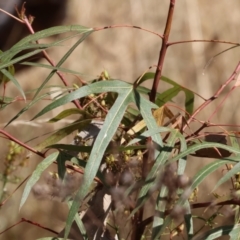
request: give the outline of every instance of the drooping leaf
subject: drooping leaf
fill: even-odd
[[[54,90],[56,91],[52,91],[44,94],[33,100],[28,104],[21,110],[7,123],[5,127],[9,125],[9,124],[15,120],[25,112],[33,106],[38,102],[43,99],[43,98],[48,97],[52,94],[60,91],[58,90]]]
[[[157,104],[160,106],[164,105],[164,101],[170,101],[174,97],[181,91],[183,91],[185,95],[185,107],[186,111],[190,114],[192,114],[194,105],[194,93],[190,90],[178,84],[172,80],[166,77],[162,76],[161,75],[161,80],[174,86],[172,87],[174,88],[167,90],[164,94],[162,99],[161,94],[157,94],[156,103]],[[154,78],[155,73],[149,72],[142,75],[139,81],[139,78],[136,82],[138,81],[138,85],[139,85],[145,81],[149,80]],[[169,94],[169,96],[166,95]]]
[[[23,60],[35,55],[51,47],[58,46],[59,46],[61,41],[62,43],[65,39],[65,38],[60,40],[58,40],[48,44],[37,44],[31,43],[28,45],[26,45],[14,48],[15,47],[13,47],[8,50],[7,50],[1,54],[0,55],[0,69],[3,69],[8,67]],[[27,50],[26,54],[25,52],[23,52],[21,55],[20,52]],[[15,57],[18,53],[20,56]]]
[[[45,148],[49,148],[58,149],[69,151],[67,152],[85,152],[90,153],[92,148],[91,146],[83,146],[79,145],[67,144],[52,144],[54,145],[50,145]]]
[[[187,202],[186,200],[184,207],[186,211],[186,213],[184,215],[184,220],[186,228],[186,232],[187,232],[188,239],[192,239],[194,232],[193,217],[191,213],[191,207],[188,200]]]
[[[76,32],[80,34],[88,33],[93,31],[93,29],[78,25],[70,25],[66,26],[58,26],[49,28],[35,33],[28,36],[24,38],[14,45],[11,49],[13,50],[17,47],[25,46],[29,44],[39,40],[45,38],[55,35],[68,32]]]
[[[85,171],[83,178],[83,184],[81,188],[78,192],[74,200],[69,213],[66,225],[65,233],[65,237],[67,237],[69,233],[71,225],[73,221],[75,215],[80,205],[80,201],[85,197],[98,170],[103,156],[108,145],[112,139],[119,125],[127,107],[132,100],[132,95],[133,87],[129,84],[124,83],[124,88],[117,90],[119,95],[114,104],[109,111],[107,115],[103,126],[94,143],[93,148],[86,166]]]
[[[75,108],[71,108],[69,109],[63,110],[63,111],[53,118],[48,121],[49,122],[53,122],[51,123],[57,122],[71,115],[76,114],[80,114],[87,117],[87,118],[91,118],[92,116],[87,112],[86,111]]]
[[[93,93],[112,92],[121,92],[125,90],[128,90],[131,86],[130,84],[117,80],[112,80],[110,84],[109,81],[102,81],[93,83],[89,85],[86,85],[70,93],[65,96],[58,99],[41,110],[32,120],[35,119],[56,108],[72,101],[89,95]]]
[[[158,128],[153,128],[150,130],[148,130],[144,132],[138,136],[137,136],[128,143],[128,146],[134,144],[135,144],[143,140],[156,134],[168,132],[171,132],[173,129],[166,127],[156,127]]]
[[[227,181],[232,177],[239,172],[240,172],[240,162],[238,162],[235,166],[224,175],[217,183],[214,187],[212,191],[214,191],[221,185]],[[235,156],[239,159],[240,159],[240,155]]]
[[[40,163],[38,165],[27,182],[27,183],[24,189],[21,200],[19,209],[21,209],[24,204],[25,203],[32,188],[39,179],[44,170],[46,170],[57,158],[59,154],[59,152],[54,152],[46,158]]]
[[[59,68],[68,58],[72,53],[79,45],[82,42],[93,32],[91,31],[87,31],[72,47],[68,50],[56,65],[56,68]],[[36,92],[34,97],[35,99],[38,94],[44,87],[54,74],[56,71],[57,70],[52,70],[45,80],[43,82]]]
[[[88,120],[80,120],[76,121],[73,123],[61,129],[54,133],[42,142],[35,147],[36,150],[41,151],[48,146],[52,145],[58,142],[65,137],[71,133],[76,130],[80,130],[85,128],[91,121],[91,119],[86,119]]]
[[[220,149],[216,147],[214,148],[206,148],[196,151],[192,156],[202,157],[211,158],[216,158],[229,157],[231,154],[232,153],[224,149]],[[205,142],[219,143],[227,145],[227,140],[225,135],[213,134],[209,134],[211,135],[207,135],[204,139]]]
[[[75,218],[74,219],[78,227],[83,238],[83,240],[88,240],[88,239],[87,235],[86,230],[82,221],[80,217],[78,211],[75,215]],[[72,202],[73,201],[69,201],[68,204],[69,209],[71,208]]]
[[[3,70],[0,70],[2,74],[6,77],[5,80],[5,81],[9,81],[8,80],[12,82],[17,88],[23,97],[25,101],[26,99],[26,97],[23,90],[22,89],[19,83],[18,82],[10,72],[5,69],[1,69]],[[13,69],[12,72],[14,72]]]
[[[156,177],[161,173],[164,166],[164,162],[169,156],[169,155],[172,151],[174,144],[177,139],[178,132],[177,130],[173,130],[171,134],[167,144],[165,146],[161,147],[161,150],[154,163],[154,164],[151,169],[146,178],[144,185],[141,189],[139,194],[138,195],[137,205],[134,209],[130,215],[131,216],[136,213],[139,208],[145,203],[148,198],[148,193],[152,186],[154,186]],[[160,193],[160,198],[162,198],[167,193],[167,189],[164,185],[161,192]],[[164,210],[164,206],[160,203],[158,211],[163,212]]]
[[[201,149],[208,148],[214,148],[214,147],[227,150],[228,151],[233,153],[240,154],[240,150],[223,144],[217,143],[206,142],[202,142],[202,143],[191,145],[193,146],[190,146],[184,151],[180,153],[168,161],[167,164],[173,163],[174,162],[180,159]],[[240,160],[236,158],[231,156],[231,157],[222,158],[222,160],[227,160],[235,162],[239,162]]]
[[[56,160],[57,162],[58,170],[58,174],[60,178],[60,179],[64,179],[65,173],[66,173],[66,169],[65,162],[69,160],[70,160],[69,155],[62,151],[59,151],[60,153],[57,158]]]
[[[65,73],[77,75],[84,76],[84,74],[77,71],[72,70],[65,68],[58,67],[50,65],[40,63],[30,62],[21,62],[21,65],[23,65],[37,67],[49,69],[56,71],[63,72]]]
[[[207,176],[214,172],[214,171],[225,164],[227,164],[232,161],[227,160],[223,160],[221,161],[215,161],[205,166],[199,171],[197,173],[194,177],[190,186],[189,187],[193,190],[199,186]],[[183,195],[177,203],[178,204],[182,205],[186,202],[186,198],[184,196],[184,192]]]

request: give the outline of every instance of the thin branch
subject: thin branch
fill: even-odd
[[[5,200],[0,203],[0,208],[7,202],[18,189],[27,181],[30,176],[30,175],[26,177],[17,187],[13,192],[9,195],[8,196]]]
[[[180,41],[170,42],[166,45],[170,46],[178,44],[189,43],[199,42],[208,43],[220,43],[233,45],[238,46],[240,46],[240,43],[231,42],[227,41],[219,40],[203,40],[199,39],[201,40],[186,40]]]
[[[31,221],[24,218],[21,219],[21,220],[11,226],[4,230],[5,231],[0,232],[0,235],[4,233],[14,227],[23,222],[29,223],[33,225],[48,231],[53,233],[57,235],[59,233],[49,228],[43,226],[38,223],[34,222]]]
[[[163,39],[163,36],[157,33],[147,29],[140,27],[132,25],[122,24],[124,25],[113,25],[102,27],[96,27],[94,29],[93,27],[94,31],[99,31],[107,29],[116,28],[132,28],[139,29],[143,31],[148,32],[152,34],[156,35],[161,38]]]
[[[41,157],[45,158],[45,155],[42,153],[34,149],[28,145],[22,142],[5,131],[1,129],[0,130],[0,134],[2,134],[8,138],[10,140],[11,140],[19,145],[32,152],[36,154]]]
[[[25,24],[31,33],[33,34],[35,33],[27,17],[25,15],[23,20]],[[54,62],[49,56],[45,50],[42,51],[42,52],[44,56],[45,59],[54,67],[56,67],[56,64]],[[65,86],[69,86],[68,85],[67,81],[62,73],[58,71],[56,71],[57,74],[60,78]],[[74,103],[77,108],[82,110],[82,108],[77,100],[73,100],[72,102]],[[38,43],[39,43],[39,41],[35,41]]]
[[[169,9],[166,23],[163,37],[162,41],[162,45],[160,50],[158,63],[157,66],[156,73],[154,77],[154,81],[152,87],[150,95],[150,101],[155,102],[155,98],[156,96],[157,90],[162,73],[162,70],[165,57],[168,45],[168,40],[171,29],[171,25],[173,17],[174,8],[175,4],[175,0],[170,0]]]
[[[201,111],[212,102],[216,99],[217,99],[219,95],[220,95],[227,85],[231,83],[235,78],[238,73],[239,73],[240,69],[240,62],[239,62],[236,67],[234,71],[224,84],[220,86],[220,87],[215,93],[212,97],[211,97],[205,102],[199,106],[188,120],[186,125],[183,128],[184,131],[185,129],[200,111]]]
[[[2,12],[14,19],[21,23],[24,23],[24,21],[18,18],[4,10],[0,8],[0,12]]]

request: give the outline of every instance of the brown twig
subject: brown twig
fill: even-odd
[[[159,58],[157,66],[156,72],[153,83],[150,95],[150,101],[154,102],[156,96],[157,90],[162,73],[163,65],[167,49],[168,45],[168,40],[171,28],[171,25],[173,17],[174,8],[175,4],[175,0],[170,0],[169,9],[166,23],[164,33],[162,40],[162,45],[160,51]]]
[[[30,176],[30,175],[26,177],[17,187],[5,200],[0,203],[0,208],[7,202],[18,189],[25,183]]]
[[[239,62],[236,67],[234,71],[224,84],[220,86],[220,87],[215,93],[215,94],[202,104],[196,109],[192,115],[188,120],[186,125],[183,128],[184,131],[187,126],[187,124],[190,124],[191,122],[200,111],[201,111],[212,102],[219,97],[219,96],[228,84],[230,84],[235,78],[238,73],[239,73],[240,69],[240,62]]]
[[[163,38],[163,36],[157,33],[147,29],[140,27],[132,25],[123,24],[121,25],[113,25],[102,27],[96,27],[94,29],[93,27],[94,31],[99,31],[107,29],[116,28],[131,28],[140,29],[140,30],[148,32],[158,36],[158,37]]]
[[[31,151],[31,152],[36,154],[41,157],[45,158],[45,155],[42,153],[36,150],[23,142],[14,137],[5,131],[1,129],[0,130],[0,134],[2,134],[8,138],[10,140],[14,142],[28,150]]]
[[[227,41],[219,40],[203,40],[199,39],[201,40],[186,40],[180,41],[170,42],[166,45],[170,46],[178,44],[189,43],[201,42],[206,43],[220,43],[233,45],[238,46],[240,46],[240,43],[231,42]]]
[[[5,231],[0,232],[0,235],[4,233],[14,227],[23,222],[29,223],[33,225],[48,231],[53,233],[57,235],[59,233],[49,228],[43,226],[38,223],[28,220],[24,218],[21,219],[21,220],[11,226],[4,230]]]
[[[35,33],[33,29],[31,24],[30,24],[29,20],[25,15],[23,19],[23,20],[25,24],[29,30],[31,34],[34,34]],[[57,67],[56,66],[55,62],[51,59],[45,50],[42,51],[42,52],[44,56],[44,57],[53,67]],[[67,81],[64,76],[60,71],[56,71],[57,74],[62,81],[65,86],[69,86],[68,85]],[[82,108],[79,103],[78,100],[73,100],[72,102],[74,103],[77,108],[82,110]],[[39,43],[39,41],[35,41],[38,43]]]

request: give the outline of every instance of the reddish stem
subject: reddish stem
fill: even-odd
[[[25,183],[30,176],[30,175],[26,177],[17,187],[5,200],[0,203],[0,208],[7,202],[18,189]]]
[[[53,233],[57,235],[59,233],[49,228],[43,226],[38,223],[28,220],[24,218],[21,219],[21,220],[11,226],[4,230],[5,231],[0,232],[0,235],[4,233],[14,227],[23,222],[26,222],[38,227]]]
[[[163,36],[157,33],[147,29],[141,27],[130,25],[125,24],[121,25],[113,25],[102,27],[97,27],[93,28],[95,32],[96,31],[100,31],[105,29],[118,28],[131,28],[140,29],[140,30],[148,32],[158,36],[158,37],[163,38]]]
[[[181,41],[169,42],[167,45],[169,46],[178,44],[189,43],[201,42],[214,43],[221,43],[233,45],[238,46],[240,46],[240,43],[236,43],[227,41],[219,40],[185,40]]]
[[[0,130],[0,134],[2,134],[8,138],[10,140],[11,140],[19,145],[40,156],[44,158],[45,158],[45,155],[42,153],[38,151],[26,144],[22,142],[5,131],[1,129]]]
[[[162,41],[162,45],[160,51],[159,58],[157,66],[156,73],[154,77],[154,81],[152,87],[150,95],[150,101],[155,102],[155,98],[156,96],[157,90],[162,73],[162,70],[165,57],[168,45],[168,40],[171,29],[171,27],[173,16],[174,8],[175,4],[175,0],[170,0],[170,2],[168,14],[166,23],[163,37]]]
[[[199,112],[201,111],[212,102],[216,99],[217,99],[219,95],[220,95],[227,85],[231,83],[233,81],[240,70],[240,62],[239,62],[236,67],[234,71],[224,84],[220,86],[220,88],[216,91],[214,95],[208,99],[208,100],[198,107],[192,115],[188,120],[184,127],[183,128],[184,131],[186,128]]]
[[[56,67],[56,64],[54,62],[49,56],[45,50],[42,51],[45,59],[54,67]],[[28,19],[25,15],[23,20],[25,24],[28,28],[31,33],[33,34],[35,33],[33,29],[31,24],[30,24]],[[56,71],[57,74],[60,78],[65,86],[69,86],[68,85],[67,81],[62,73],[58,71]],[[74,103],[77,108],[82,110],[82,108],[77,100],[73,100],[72,102]],[[38,43],[39,43],[39,41],[35,41]]]

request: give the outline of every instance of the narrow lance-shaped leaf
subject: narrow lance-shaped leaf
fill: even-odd
[[[37,44],[31,43],[28,45],[20,46],[22,47],[11,48],[8,50],[7,50],[0,54],[0,58],[1,60],[0,65],[0,69],[2,69],[8,67],[9,65],[20,61],[20,59],[22,60],[27,58],[30,51],[31,56],[36,54],[51,47],[58,46],[60,46],[60,42],[62,42],[66,39],[61,39],[60,41],[58,40],[48,44]],[[20,53],[20,52],[28,50],[28,53],[22,53],[21,56],[17,57],[13,59],[13,57]]]
[[[154,128],[150,130],[148,130],[144,132],[130,141],[128,144],[128,146],[134,144],[135,144],[142,140],[152,136],[156,134],[162,133],[169,132],[173,131],[173,129],[165,127],[156,127],[158,128]]]
[[[240,162],[238,162],[235,166],[222,177],[217,183],[214,187],[212,191],[212,192],[214,191],[221,185],[231,178],[233,175],[238,173],[239,171],[240,173]],[[239,159],[240,159],[240,155],[237,155],[239,156],[235,156]]]
[[[26,97],[23,90],[22,89],[19,83],[18,82],[10,72],[5,69],[1,69],[3,70],[0,70],[2,74],[4,74],[17,88],[23,97],[25,101],[26,99]]]
[[[199,171],[198,172],[194,177],[190,186],[191,189],[193,190],[200,185],[205,178],[212,173],[217,169],[222,166],[229,163],[231,161],[227,160],[223,160],[221,161],[215,161],[205,166]],[[183,205],[185,203],[186,199],[184,193],[180,199],[177,203],[178,204]]]
[[[75,36],[77,34],[69,36],[63,38],[59,40],[54,41],[54,42],[46,44],[40,44],[28,43],[30,44],[14,47],[14,46],[10,49],[6,51],[1,54],[0,55],[1,62],[0,63],[0,69],[6,68],[7,67],[13,64],[21,62],[21,61],[26,59],[39,53],[51,47],[60,46],[60,42],[61,43]],[[20,52],[24,51],[27,50],[25,54],[24,52],[20,54],[19,54]],[[20,55],[21,56],[15,57],[17,54]]]
[[[27,183],[24,189],[21,200],[19,209],[21,209],[27,199],[28,196],[32,188],[39,179],[44,170],[46,169],[55,161],[59,154],[59,152],[54,152],[46,158],[40,163],[38,165],[27,182]]]
[[[161,214],[159,215],[161,216],[155,216],[154,219],[153,223],[154,229],[152,233],[152,237],[153,239],[157,239],[161,231],[162,232],[167,226],[170,222],[168,218],[166,222],[165,223],[164,214],[166,206],[166,201],[161,200],[165,198],[166,198],[168,193],[168,189],[166,185],[162,185],[160,191],[158,200],[159,200],[156,206],[156,211]],[[170,136],[167,143],[168,149],[166,146],[164,147],[156,160],[156,162],[153,166],[146,180],[147,181],[151,179],[155,179],[157,175],[157,172],[162,173],[161,169],[159,168],[164,167],[163,163],[163,161],[167,155],[168,156],[171,154],[172,150],[171,148],[173,147],[177,138],[178,132],[179,131],[174,131]],[[138,202],[145,201],[148,192],[155,182],[153,183],[152,184],[150,180],[149,183],[144,186],[140,192],[139,196],[138,197]]]
[[[53,27],[37,32],[26,37],[21,40],[12,47],[13,50],[16,47],[18,47],[29,44],[29,43],[34,42],[43,38],[46,38],[55,35],[67,32],[73,32],[71,31],[77,32],[80,34],[86,33],[88,32],[92,32],[93,30],[92,28],[88,28],[83,26],[77,25],[70,25],[66,26],[59,26]]]
[[[79,114],[86,116],[90,118],[92,116],[89,113],[83,110],[82,110],[75,108],[70,108],[72,109],[67,109],[63,111],[53,118],[48,121],[49,122],[53,122],[51,123],[57,122],[69,116],[74,114],[78,114],[81,115]]]
[[[154,104],[147,100],[138,93],[135,92],[135,103],[139,109],[146,124],[149,130],[155,129],[159,127],[158,126],[155,119],[154,118],[151,109],[156,108],[158,108],[158,106]],[[160,134],[156,134],[152,136],[152,141],[160,147],[163,146],[162,138],[161,138]],[[156,157],[158,153],[158,151],[156,151],[155,156]]]
[[[166,164],[169,164],[174,162],[180,159],[201,149],[208,148],[218,148],[228,150],[228,151],[233,153],[240,154],[240,150],[233,147],[218,143],[205,142],[201,142],[203,143],[195,144],[189,147],[184,151],[180,153],[168,161]],[[224,159],[228,159],[234,162],[239,162],[240,160],[239,158],[239,160],[233,157],[230,157],[226,158],[222,158]]]
[[[68,58],[72,53],[79,45],[82,42],[90,35],[92,31],[90,31],[86,33],[68,50],[56,65],[56,68],[60,67]],[[52,70],[51,72],[44,81],[41,85],[36,92],[34,96],[35,99],[38,94],[44,87],[54,74],[56,71],[57,70]]]
[[[91,119],[86,119],[88,120],[79,120],[59,130],[50,136],[34,148],[37,149],[35,150],[41,151],[48,146],[52,145],[58,142],[65,137],[71,133],[76,130],[80,130],[85,128],[91,121]]]
[[[82,221],[80,217],[78,211],[75,215],[75,218],[74,218],[79,229],[81,233],[84,240],[87,240],[88,239],[87,236],[86,230]],[[69,201],[68,204],[69,209],[70,209],[72,205],[72,201]]]
[[[129,103],[133,101],[132,94],[133,87],[130,84],[122,83],[122,88],[114,89],[118,92],[118,96],[114,104],[109,111],[107,115],[101,130],[96,139],[93,148],[86,166],[85,171],[83,178],[83,182],[82,186],[77,193],[76,197],[75,197],[68,216],[65,232],[65,237],[67,237],[69,233],[72,222],[76,213],[77,212],[82,200],[88,192],[92,182],[98,171],[101,161],[106,149],[115,133],[127,108]],[[116,81],[110,84],[117,85],[120,83]],[[95,91],[99,91],[98,88],[95,88]],[[104,82],[100,82],[101,84],[104,85]],[[94,88],[92,88],[93,94],[94,92]],[[101,89],[102,93],[105,89]],[[91,84],[95,86],[97,85]]]
[[[110,81],[102,81],[90,84],[91,85],[86,85],[56,100],[52,103],[47,106],[38,113],[32,120],[35,119],[56,108],[72,101],[89,95],[93,93],[111,92],[115,92],[120,93],[123,91],[128,90],[132,87],[131,84],[126,83],[118,80],[114,80]]]
[[[7,123],[5,127],[7,126],[16,119],[29,109],[33,106],[38,102],[44,98],[47,97],[49,97],[50,94],[55,93],[60,91],[58,90],[54,91],[52,91],[44,94],[35,99],[28,104],[21,110]]]
[[[76,75],[84,76],[84,74],[77,71],[72,70],[65,68],[58,67],[46,64],[39,63],[29,62],[22,62],[19,64],[23,65],[37,67],[44,68],[57,71]]]
[[[193,110],[194,98],[194,93],[190,90],[182,86],[170,79],[166,77],[162,76],[161,75],[161,80],[170,84],[174,86],[176,88],[174,88],[168,93],[173,95],[171,96],[174,97],[174,94],[178,93],[178,89],[184,92],[185,94],[185,108],[188,113],[192,114]],[[149,72],[147,73],[146,73],[141,77],[139,81],[137,79],[136,83],[137,81],[139,85],[143,82],[147,80],[155,78],[154,77],[155,73]],[[161,93],[160,95],[156,97],[159,98],[159,102],[161,98]],[[168,100],[171,100],[171,98],[168,98]]]

